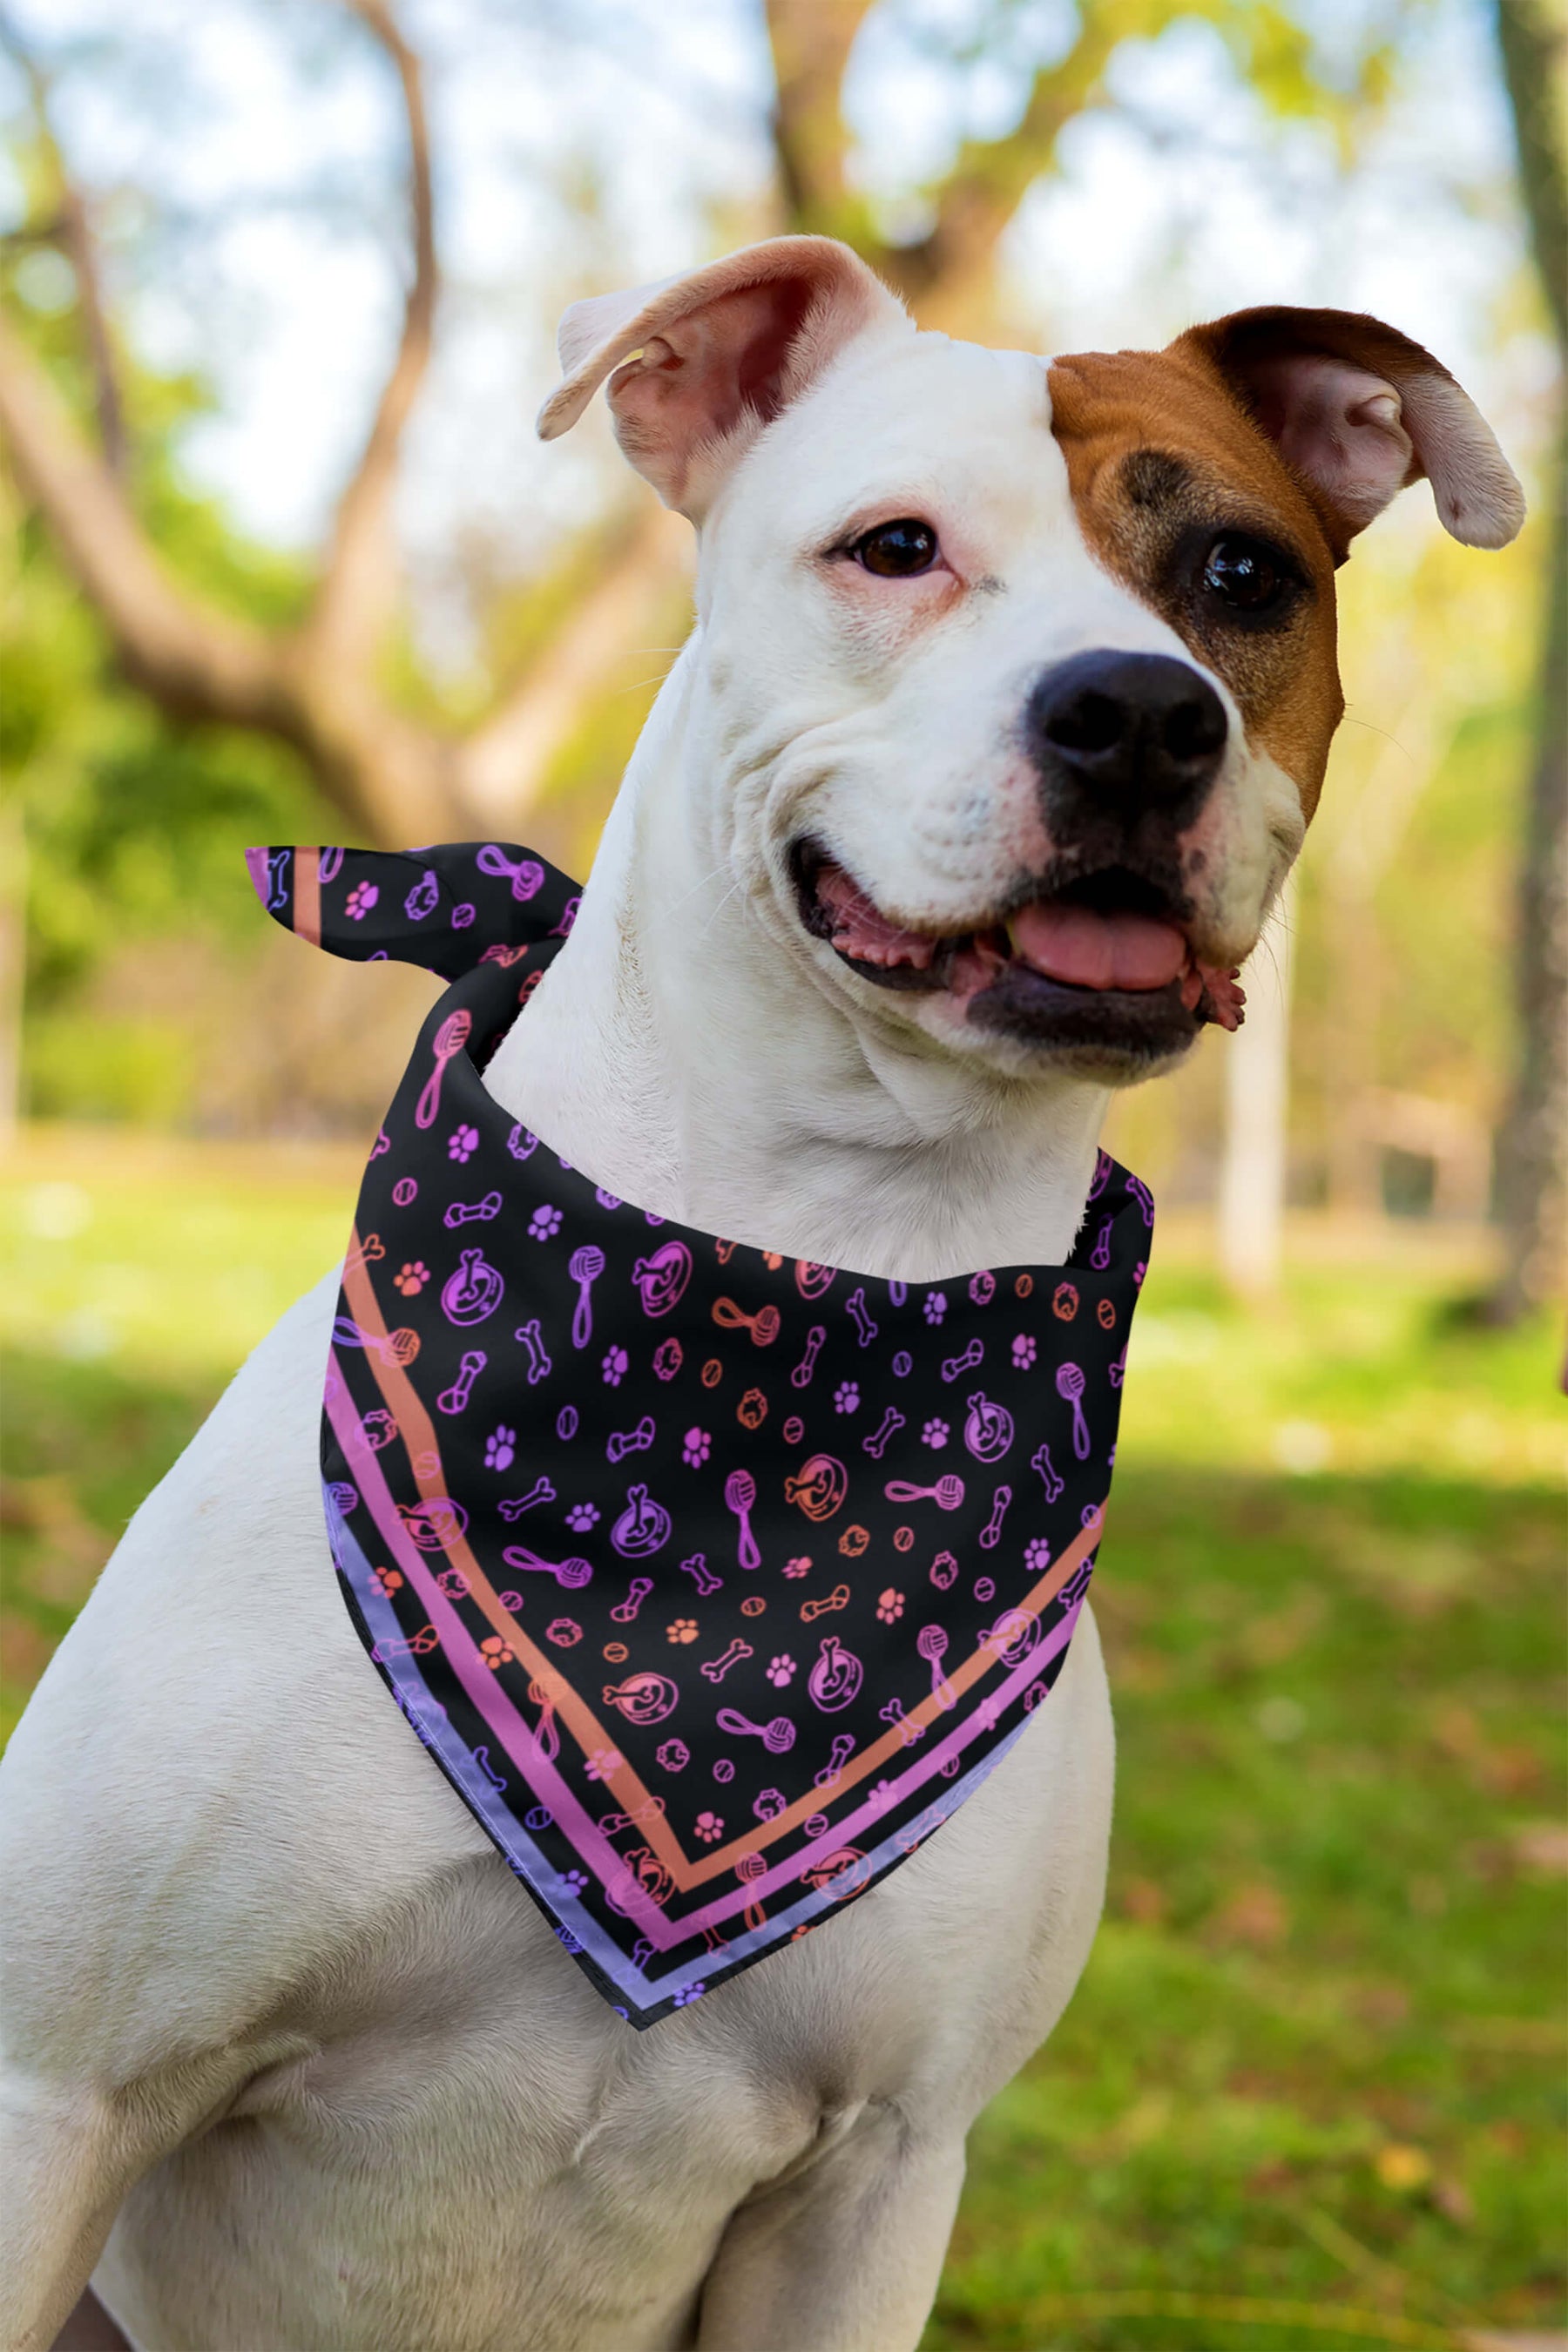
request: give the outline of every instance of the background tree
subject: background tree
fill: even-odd
[[[396,694],[387,684],[387,654],[402,601],[392,513],[403,437],[431,361],[440,287],[435,179],[422,68],[388,0],[342,0],[383,52],[401,88],[407,138],[408,276],[401,336],[356,465],[347,479],[300,612],[273,629],[220,608],[173,572],[140,513],[116,390],[116,334],[104,318],[92,255],[90,212],[54,138],[46,79],[26,58],[49,185],[29,235],[53,238],[76,267],[82,339],[96,383],[93,432],[26,339],[0,317],[0,415],[22,486],[106,628],[125,677],[170,717],[267,734],[300,754],[325,798],[360,835],[389,843],[516,824],[531,807],[577,714],[668,595],[674,533],[646,504],[595,583],[572,603],[510,687],[466,727],[444,719],[437,698]],[[998,247],[1027,189],[1049,168],[1062,127],[1089,104],[1106,100],[1118,50],[1187,16],[1212,24],[1250,80],[1279,111],[1343,111],[1347,96],[1314,78],[1311,44],[1291,18],[1258,0],[1083,0],[1069,47],[1048,65],[1019,65],[1017,121],[1000,137],[961,142],[945,175],[919,199],[925,226],[905,241],[890,236],[853,182],[843,83],[872,0],[767,0],[767,27],[774,69],[775,227],[826,231],[853,243],[931,325],[974,325],[987,315]],[[952,56],[955,73],[992,41],[1010,57],[1016,48],[1016,11],[998,0],[994,18]],[[1374,47],[1361,63],[1366,87],[1378,81],[1382,53]]]
[[[1516,134],[1521,194],[1559,363],[1556,431],[1542,488],[1550,532],[1533,756],[1519,867],[1516,980],[1520,1028],[1519,1064],[1513,1095],[1498,1139],[1498,1200],[1508,1246],[1505,1274],[1489,1307],[1496,1319],[1510,1320],[1560,1283],[1568,1243],[1568,23],[1560,0],[1499,0],[1497,29]]]

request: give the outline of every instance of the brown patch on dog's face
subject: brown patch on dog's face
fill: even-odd
[[[1198,660],[1225,681],[1242,712],[1250,746],[1272,758],[1296,784],[1306,818],[1316,807],[1332,735],[1344,708],[1337,667],[1332,553],[1318,513],[1260,430],[1251,422],[1212,362],[1192,348],[1158,353],[1079,354],[1054,362],[1048,370],[1053,430],[1064,456],[1079,525],[1094,560],[1178,633]]]

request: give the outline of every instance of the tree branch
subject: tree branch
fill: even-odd
[[[42,366],[4,320],[0,318],[0,415],[25,491],[45,514],[68,565],[108,625],[130,678],[174,714],[247,726],[276,726],[276,698],[268,646],[259,632],[199,607],[176,587],[160,565],[104,457],[88,446]]]
[[[568,738],[593,693],[605,688],[672,586],[682,533],[666,510],[649,503],[618,556],[590,590],[574,604],[564,624],[510,690],[504,694],[461,746],[458,757],[458,781],[468,803],[487,824],[510,823],[530,807],[545,781],[550,761]]]
[[[998,245],[1027,190],[1048,167],[1059,131],[1096,96],[1110,57],[1127,34],[1126,24],[1112,21],[1112,11],[1087,7],[1079,38],[1066,58],[1036,73],[1022,116],[1013,131],[994,142],[965,142],[938,195],[932,227],[923,238],[907,247],[889,248],[878,264],[899,292],[928,316],[943,310],[987,272]]]
[[[195,600],[167,575],[103,457],[88,446],[44,369],[12,329],[0,318],[0,419],[23,488],[46,519],[60,555],[102,620],[128,680],[174,719],[231,725],[268,734],[291,745],[305,759],[324,793],[356,829],[392,842],[437,838],[466,816],[450,748],[382,703],[350,677],[322,676],[289,637],[274,638]]]
[[[867,250],[862,209],[847,189],[844,168],[847,142],[841,116],[841,89],[849,54],[873,0],[766,0],[765,16],[773,59],[776,96],[772,126],[783,195],[792,229],[837,236]]]
[[[304,636],[309,658],[337,669],[367,670],[394,610],[397,578],[391,524],[400,443],[430,360],[438,284],[429,137],[419,58],[404,38],[387,0],[346,0],[391,59],[398,74],[409,142],[409,188],[413,266],[398,349],[361,457],[339,503],[318,594]]]
[[[1568,31],[1536,0],[1498,0],[1497,23],[1500,48],[1515,130],[1521,185],[1528,229],[1560,352],[1568,361],[1568,163],[1565,159],[1561,117],[1568,75]]]
[[[27,83],[37,129],[58,184],[60,214],[49,235],[62,247],[72,266],[77,283],[81,320],[94,381],[98,418],[104,457],[111,473],[122,480],[126,472],[128,450],[113,352],[103,303],[97,256],[86,204],[68,167],[53,125],[50,105],[50,80],[17,32],[7,13],[0,9],[0,44],[9,51]]]

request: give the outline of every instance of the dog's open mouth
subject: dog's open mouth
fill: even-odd
[[[798,902],[804,925],[866,979],[888,988],[947,994],[978,1024],[1055,1045],[1157,1054],[1178,1049],[1206,1022],[1233,1031],[1242,1024],[1244,999],[1235,972],[1198,959],[1171,894],[1158,884],[1122,866],[1078,876],[982,927],[948,936],[903,927],[887,916],[842,866],[809,842],[796,846],[794,862]]]

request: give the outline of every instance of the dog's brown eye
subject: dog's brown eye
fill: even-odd
[[[1235,533],[1215,539],[1205,562],[1202,576],[1204,587],[1237,611],[1258,614],[1279,604],[1289,581],[1271,551],[1262,543]]]
[[[936,531],[919,519],[904,518],[877,527],[856,542],[851,552],[865,569],[879,576],[891,578],[910,577],[930,569],[939,552]]]

